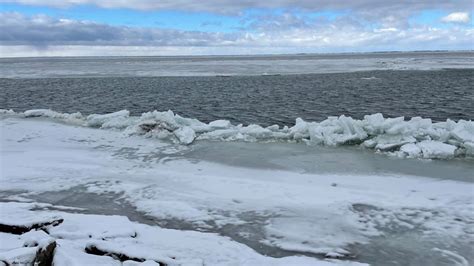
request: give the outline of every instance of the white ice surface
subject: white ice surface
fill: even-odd
[[[474,233],[469,222],[474,220],[473,183],[399,175],[384,176],[356,175],[308,174],[270,169],[255,169],[223,165],[202,161],[192,161],[179,157],[180,149],[188,149],[184,146],[177,146],[137,136],[130,136],[121,131],[112,131],[73,126],[41,120],[26,120],[22,118],[8,118],[2,120],[1,155],[1,180],[2,190],[26,190],[36,192],[66,189],[81,185],[96,193],[111,192],[124,193],[123,198],[145,213],[160,218],[179,219],[205,227],[212,220],[218,227],[228,224],[240,225],[252,222],[246,216],[264,217],[267,221],[262,225],[265,235],[263,243],[291,250],[321,253],[343,253],[348,244],[367,241],[370,236],[382,234],[376,226],[394,224],[407,228],[418,227],[427,235],[440,235],[448,238],[471,239]],[[364,214],[354,209],[354,204],[364,204],[378,208]],[[69,237],[84,237],[70,232]],[[381,130],[377,125],[371,130]],[[93,236],[98,232],[86,232]]]

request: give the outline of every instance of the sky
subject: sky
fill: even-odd
[[[248,54],[323,53],[427,50],[474,50],[473,0],[353,0],[349,1],[331,0],[155,0],[0,0],[0,57],[25,56],[48,56],[153,55],[225,55]]]

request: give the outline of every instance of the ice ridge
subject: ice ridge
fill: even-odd
[[[35,117],[46,117],[75,125],[105,129],[121,130],[127,135],[142,135],[146,137],[170,140],[180,144],[187,145],[200,140],[223,141],[270,142],[280,141],[293,142],[304,142],[310,145],[316,144],[329,146],[346,145],[356,145],[401,157],[433,159],[448,159],[456,157],[474,157],[474,122],[465,120],[455,121],[448,119],[444,122],[434,122],[430,119],[415,117],[407,120],[403,117],[391,118],[386,118],[380,113],[369,115],[360,120],[343,115],[336,117],[329,117],[325,120],[320,122],[309,122],[297,117],[293,127],[275,125],[264,127],[254,124],[245,126],[241,124],[235,125],[226,120],[217,120],[209,123],[205,123],[193,118],[185,118],[171,111],[162,112],[158,111],[147,112],[137,116],[131,116],[129,111],[125,110],[107,114],[94,114],[85,116],[80,113],[61,113],[46,109],[29,110],[22,113],[1,109],[0,114],[4,116],[18,116],[26,118]]]

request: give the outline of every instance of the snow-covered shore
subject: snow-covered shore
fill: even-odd
[[[57,265],[329,265],[367,265],[352,260],[357,258],[352,255],[349,260],[337,253],[329,253],[325,259],[297,255],[275,258],[259,254],[247,246],[215,233],[207,233],[198,231],[165,229],[155,225],[151,226],[130,221],[127,217],[114,215],[97,215],[76,213],[80,209],[35,202],[0,202],[0,209],[0,265],[35,265],[42,263]],[[430,250],[444,259],[444,263],[435,259],[438,265],[470,265],[468,259],[451,250],[434,247]],[[21,233],[9,230],[17,227],[34,228]],[[388,260],[382,257],[376,265]],[[430,262],[426,257],[422,262]]]
[[[359,263],[341,261],[332,259],[322,260],[300,256],[277,258],[262,256],[246,246],[215,234],[190,231],[173,230],[131,222],[126,217],[120,216],[92,215],[45,210],[44,208],[55,207],[48,204],[7,202],[9,203],[0,203],[0,224],[12,224],[11,220],[17,220],[15,224],[30,225],[37,224],[49,220],[57,220],[59,216],[62,223],[46,226],[18,235],[0,232],[0,263],[27,265],[33,265],[39,250],[55,242],[52,261],[54,265],[187,265],[338,265],[364,265]]]
[[[417,237],[403,245],[425,257],[440,260],[443,254],[456,254],[445,259],[450,263],[458,262],[457,255],[470,262],[474,259],[468,251],[474,235],[472,224],[474,220],[474,187],[472,181],[459,181],[444,179],[396,174],[307,173],[278,169],[249,168],[236,165],[225,165],[187,157],[184,153],[194,147],[164,142],[134,134],[124,134],[124,130],[104,130],[82,126],[94,118],[79,118],[76,125],[41,118],[29,119],[12,115],[1,119],[1,191],[8,192],[2,200],[30,200],[40,193],[58,192],[82,186],[90,193],[115,193],[139,211],[157,219],[174,219],[192,224],[196,231],[183,233],[175,230],[165,237],[188,233],[230,245],[222,263],[244,264],[236,258],[242,253],[252,259],[248,263],[275,264],[278,260],[263,256],[242,244],[221,236],[204,234],[198,230],[221,232],[233,227],[240,238],[283,250],[363,261],[365,254],[354,254],[359,245],[370,247],[374,239],[402,238],[409,235]],[[80,223],[87,219],[92,223],[100,223],[104,217],[75,215],[42,210],[42,214],[63,216],[66,226],[69,220],[75,223],[68,236],[72,238],[84,230]],[[202,254],[183,251],[187,258],[206,262],[209,258]],[[313,258],[290,258],[280,260],[287,265],[293,259],[303,263],[321,263]],[[32,213],[23,217],[21,222],[41,215],[19,205],[12,208]],[[188,248],[200,252],[206,245],[197,242]],[[141,227],[123,217],[116,219],[130,223],[123,228]],[[70,252],[79,252],[86,243],[79,241],[80,247],[70,246]],[[16,214],[6,214],[2,208],[2,219],[16,219]],[[164,229],[145,226],[151,232],[169,232]],[[152,242],[148,250],[158,249],[162,242]],[[383,242],[377,244],[378,249],[394,249]],[[118,120],[140,119],[127,116]],[[340,164],[351,163],[340,157]],[[258,225],[252,223],[256,218],[261,221]],[[168,250],[174,251],[178,244]],[[179,250],[172,254],[181,254]]]

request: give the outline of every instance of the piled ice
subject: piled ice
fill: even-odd
[[[308,122],[298,117],[293,127],[281,127],[277,125],[266,127],[254,124],[246,126],[232,124],[226,120],[219,120],[208,123],[204,123],[196,119],[184,118],[170,111],[164,112],[155,111],[144,113],[140,117],[130,116],[129,111],[124,110],[108,114],[94,114],[86,117],[79,113],[67,114],[43,109],[26,111],[22,115],[26,117],[47,117],[85,126],[109,129],[123,130],[125,134],[132,135],[137,134],[162,139],[169,139],[177,143],[190,144],[196,140],[231,141],[292,141],[333,146],[340,145],[357,145],[402,157],[419,158],[434,158],[445,159],[460,156],[474,156],[474,122],[465,120],[440,122],[435,123],[428,119],[414,117],[407,121],[404,117],[386,118],[380,113],[365,116],[361,121],[342,115],[338,117],[330,117],[321,122]],[[1,110],[0,114],[11,115],[11,111]]]

